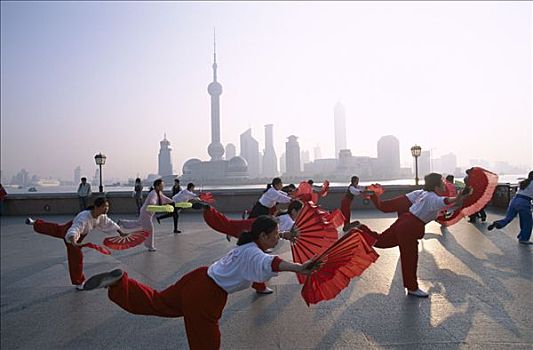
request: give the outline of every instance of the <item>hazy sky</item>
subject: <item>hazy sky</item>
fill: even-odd
[[[376,156],[378,138],[393,133],[400,141],[402,164],[411,164],[410,147],[416,143],[437,156],[454,152],[460,165],[468,165],[470,159],[500,160],[533,168],[532,143],[532,2],[524,2],[260,2],[157,2],[1,2],[1,168],[4,176],[11,176],[24,167],[32,174],[72,179],[74,167],[81,165],[83,175],[94,176],[94,155],[101,151],[109,157],[104,169],[104,177],[128,178],[157,172],[158,145],[165,132],[173,148],[172,158],[175,171],[180,175],[183,162],[192,157],[208,160],[207,147],[210,141],[210,99],[206,87],[212,79],[213,27],[217,34],[218,77],[224,89],[221,98],[221,143],[234,143],[240,152],[239,135],[250,127],[262,150],[264,146],[264,124],[273,123],[277,157],[284,151],[286,137],[297,134],[302,149],[308,149],[313,157],[313,147],[320,145],[323,157],[334,157],[333,108],[339,100],[346,108],[348,145],[354,155]]]

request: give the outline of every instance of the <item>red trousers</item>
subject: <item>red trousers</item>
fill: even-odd
[[[72,226],[72,221],[62,224],[50,223],[39,219],[33,224],[34,231],[43,234],[62,239],[66,246],[67,252],[69,273],[72,284],[77,285],[81,284],[85,281],[85,277],[83,273],[83,256],[81,248],[65,242],[64,238],[68,230]],[[80,239],[83,240],[84,236]]]
[[[350,223],[351,213],[351,204],[353,200],[353,196],[351,196],[345,195],[342,200],[341,203],[341,207],[340,209],[345,219],[344,224],[346,225]]]
[[[399,216],[402,213],[408,212],[410,207],[413,204],[409,200],[405,195],[400,196],[387,200],[381,200],[379,196],[373,194],[370,198],[373,203],[374,203],[375,207],[381,211],[386,213],[391,212],[397,212]]]
[[[373,247],[382,248],[391,248],[399,245],[402,274],[404,287],[410,290],[418,290],[417,275],[418,249],[418,239],[424,237],[425,223],[409,212],[400,215],[398,219],[386,230],[380,234],[370,230],[367,226],[363,225],[359,228],[363,231],[367,233],[377,240]]]
[[[129,278],[126,272],[119,283],[108,288],[108,295],[111,300],[125,310],[131,313],[141,315],[151,315],[165,317],[184,317],[185,325],[190,350],[220,349],[221,336],[218,323],[227,300],[227,292],[218,286],[207,274],[207,267],[200,267],[184,276],[174,284],[160,292]]]
[[[250,231],[255,218],[249,219],[238,220],[230,219],[215,209],[211,207],[207,209],[204,209],[203,214],[204,219],[207,224],[213,229],[217,231],[231,236],[237,238],[239,238],[242,232],[246,231]]]

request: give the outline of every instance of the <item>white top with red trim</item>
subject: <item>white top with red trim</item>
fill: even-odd
[[[448,197],[443,197],[439,196],[434,192],[423,191],[423,192],[415,202],[410,208],[409,211],[415,216],[425,223],[429,222],[436,219],[440,211],[447,206],[446,199]]]
[[[279,224],[279,232],[285,232],[290,231],[290,230],[294,224],[294,220],[291,218],[289,214],[283,214],[278,216]]]
[[[291,197],[288,196],[285,192],[276,190],[274,187],[271,187],[260,197],[259,202],[262,205],[268,208],[272,208],[273,207],[278,203],[288,203],[291,201]]]
[[[75,217],[71,226],[68,230],[64,238],[66,242],[71,243],[71,237],[74,237],[76,242],[78,241],[81,236],[84,236],[94,229],[97,229],[104,232],[110,232],[119,230],[121,228],[105,214],[103,214],[95,218],[92,215],[91,210],[84,210]]]
[[[258,247],[254,241],[243,245],[238,246],[229,252],[223,257],[211,265],[208,269],[207,274],[223,289],[228,293],[232,293],[249,288],[253,282],[264,282],[277,275],[273,270],[273,262],[276,257],[279,261],[278,257],[267,254]]]
[[[414,203],[420,196],[424,191],[425,190],[420,189],[419,190],[415,190],[410,192],[406,194],[405,195],[411,203]]]

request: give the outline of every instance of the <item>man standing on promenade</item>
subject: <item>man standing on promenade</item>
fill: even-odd
[[[82,211],[86,209],[88,204],[88,200],[92,193],[91,188],[91,184],[87,183],[87,179],[84,177],[82,177],[77,192],[79,198],[80,210]]]

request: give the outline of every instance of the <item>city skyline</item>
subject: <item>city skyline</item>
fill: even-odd
[[[210,139],[210,106],[206,86],[211,79],[213,25],[217,27],[217,62],[224,87],[220,109],[220,142],[238,144],[240,134],[248,128],[264,150],[264,125],[274,124],[274,152],[281,156],[287,136],[296,135],[301,149],[308,151],[320,146],[322,158],[334,158],[334,105],[340,101],[346,113],[347,147],[355,155],[376,157],[378,138],[394,134],[399,140],[401,166],[411,164],[410,147],[416,143],[436,157],[454,153],[460,165],[468,166],[471,158],[531,167],[531,3],[430,4],[308,3],[255,4],[173,3],[156,4],[138,3],[2,3],[2,177],[10,177],[22,169],[42,177],[70,179],[77,165],[89,177],[94,171],[94,154],[101,152],[109,156],[103,172],[105,178],[129,178],[157,173],[158,144],[165,132],[173,145],[172,160],[175,174],[180,174],[184,162],[192,157],[208,161],[207,147]],[[376,29],[370,19],[383,23],[397,15],[411,22],[398,30],[409,35],[406,39],[396,33],[391,41],[384,36],[398,23],[395,19],[383,30],[367,37],[360,35],[360,29]],[[295,22],[324,25],[338,18],[345,19],[322,33],[308,26],[303,31]],[[127,40],[136,18],[140,17],[147,32]],[[237,13],[244,17],[240,26],[226,19]],[[189,27],[173,23],[187,15]],[[95,20],[103,27],[94,32],[88,29]],[[361,21],[354,24],[347,21],[351,14]],[[280,11],[277,21],[268,5]],[[423,34],[418,25],[428,25]],[[387,52],[396,54],[388,62]]]

